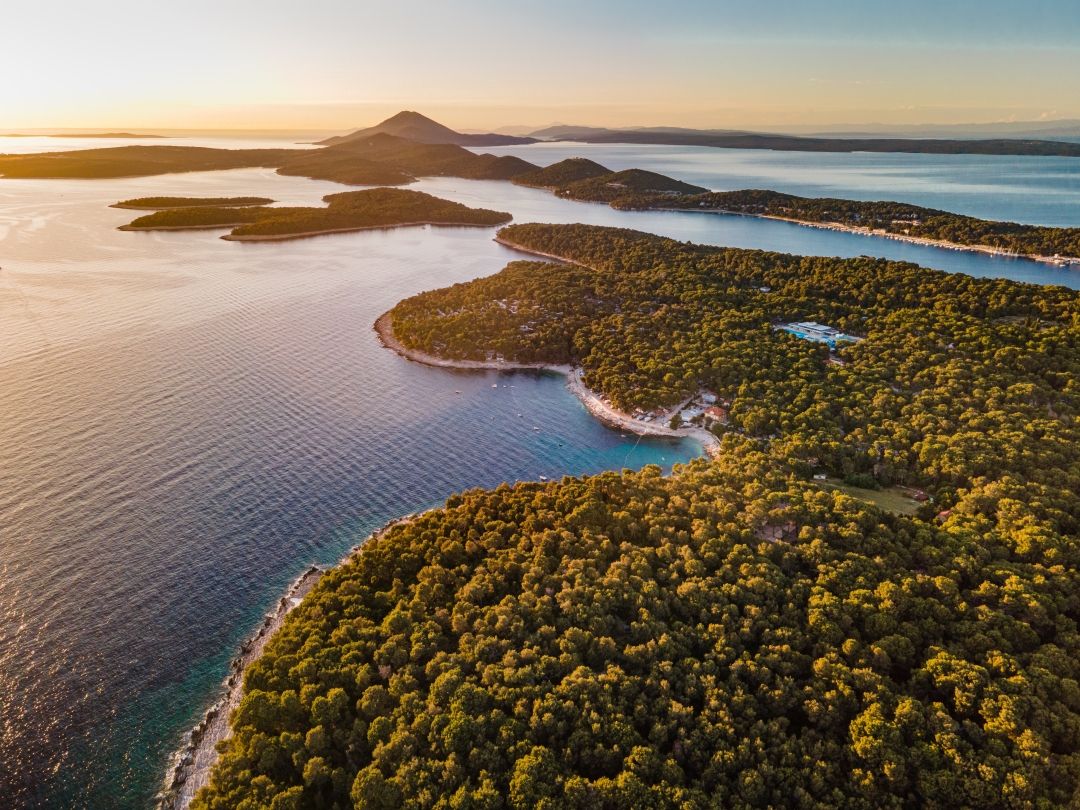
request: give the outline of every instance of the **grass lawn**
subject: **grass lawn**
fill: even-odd
[[[843,483],[841,479],[830,478],[825,481],[814,481],[824,489],[839,490],[850,496],[879,507],[883,510],[896,514],[912,515],[917,512],[921,504],[908,497],[903,491],[896,487],[879,490],[873,490],[856,487]]]

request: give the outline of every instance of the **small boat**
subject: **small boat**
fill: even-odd
[[[549,477],[540,474],[539,479],[541,482],[545,482],[549,481]]]
[[[497,384],[493,384],[492,383],[491,388],[496,389],[498,388],[498,386]]]

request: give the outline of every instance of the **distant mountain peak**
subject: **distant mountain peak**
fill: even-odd
[[[536,139],[491,133],[483,134],[468,134],[460,133],[443,125],[420,113],[412,110],[403,110],[374,126],[361,129],[346,135],[332,137],[320,142],[320,145],[337,145],[362,140],[377,135],[391,135],[419,143],[434,144],[452,144],[466,146],[489,146],[533,143]]]

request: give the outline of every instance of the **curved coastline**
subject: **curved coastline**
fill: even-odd
[[[498,360],[481,361],[448,359],[406,347],[394,335],[391,314],[388,310],[377,319],[373,327],[383,345],[409,360],[430,366],[466,370],[496,370],[501,371],[538,370],[561,374],[565,377],[568,390],[576,396],[594,417],[610,426],[644,436],[679,438],[691,438],[701,443],[706,454],[712,456],[719,449],[719,438],[703,428],[691,427],[674,429],[663,425],[646,422],[614,407],[585,385],[581,368],[568,365],[533,363],[517,363]],[[513,243],[497,239],[502,244],[517,249]],[[546,256],[535,251],[524,251]]]
[[[571,264],[583,267],[588,267],[586,265],[558,255],[544,252],[529,248],[507,239],[497,234],[493,239],[493,241],[503,246],[519,252],[544,258],[563,264]]]

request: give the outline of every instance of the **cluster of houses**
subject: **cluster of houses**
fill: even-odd
[[[684,405],[678,413],[683,423],[699,423],[707,427],[714,423],[724,425],[728,424],[731,402],[710,392],[702,392],[699,396]]]
[[[846,334],[833,327],[810,321],[805,322],[795,322],[776,325],[773,329],[786,332],[800,339],[828,345],[831,350],[835,350],[839,344],[860,342],[864,339]]]
[[[708,429],[715,424],[728,425],[731,400],[719,397],[712,392],[702,391],[673,412],[648,412],[639,408],[632,413],[633,417],[642,421],[666,423],[675,415],[679,416],[679,421],[684,424],[697,424]]]

